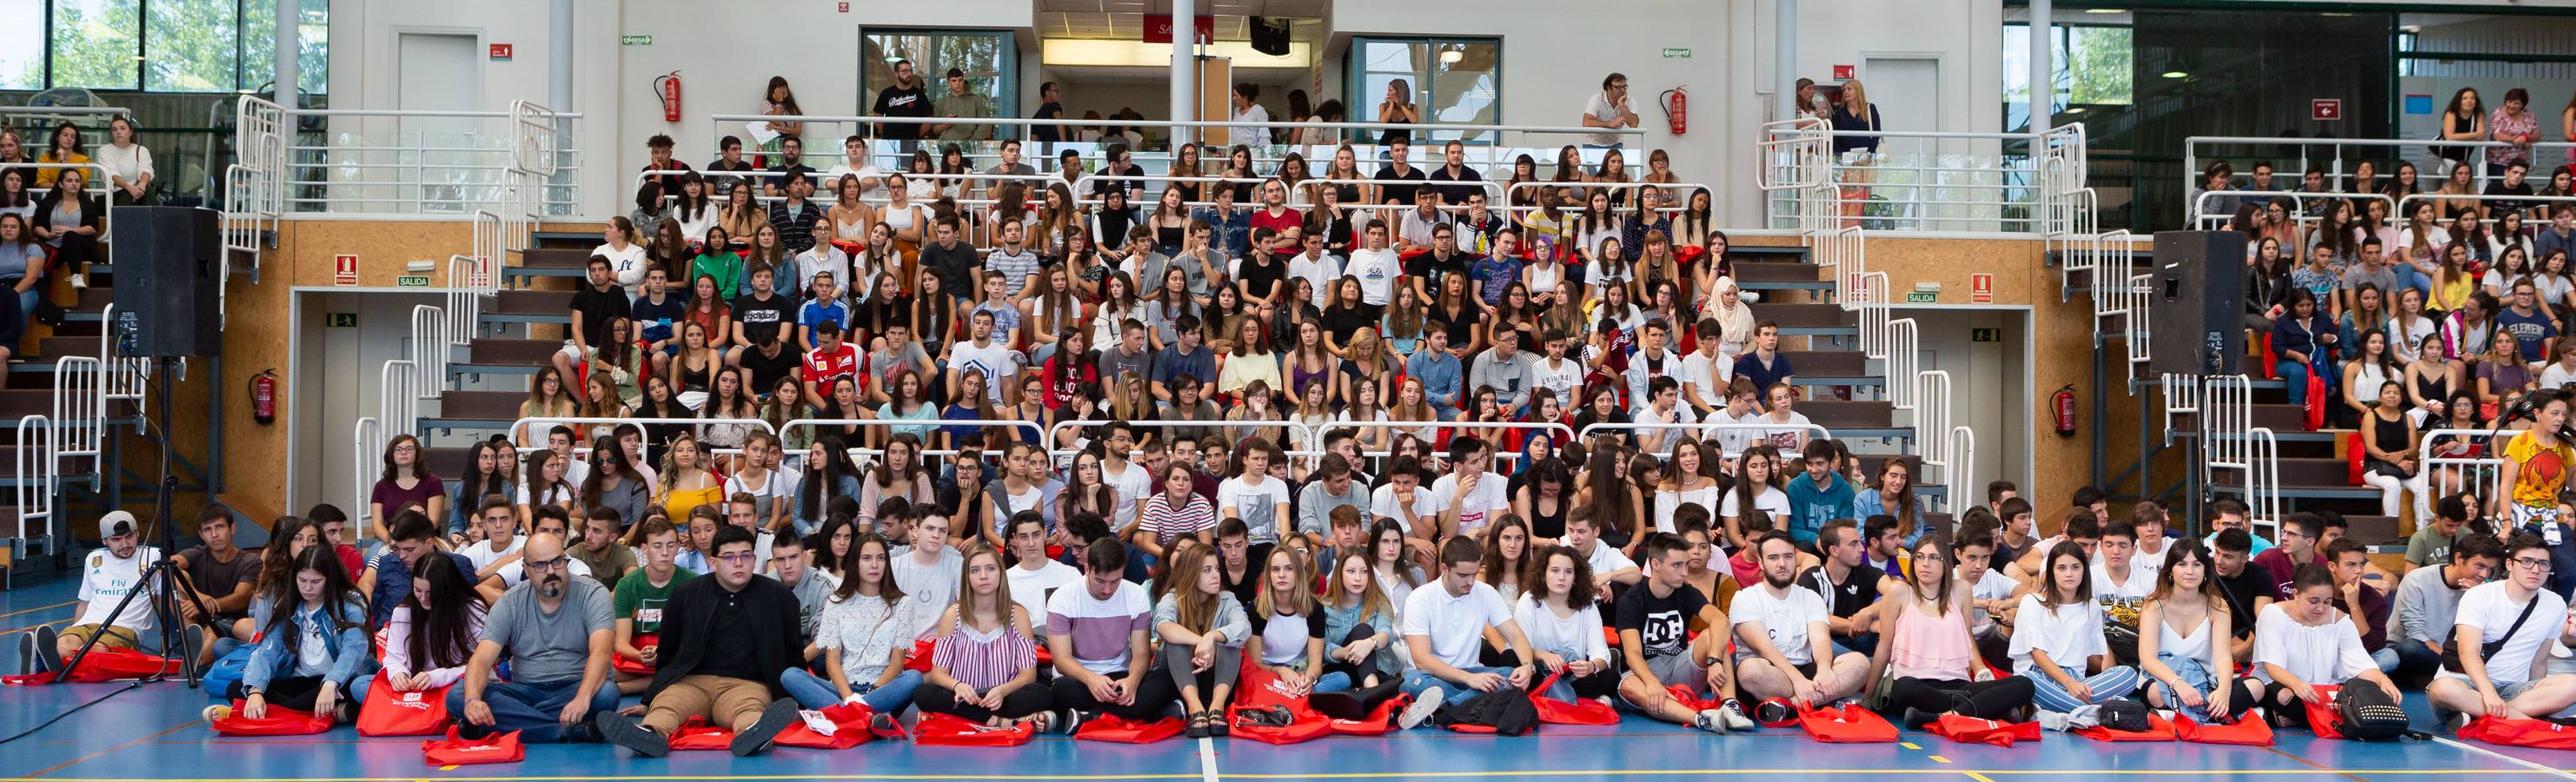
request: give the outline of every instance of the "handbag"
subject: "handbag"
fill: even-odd
[[[436,735],[442,733],[451,720],[446,707],[449,686],[423,691],[398,691],[391,683],[387,673],[381,671],[376,674],[360,707],[355,726],[361,736],[399,736]]]
[[[1358,719],[1327,719],[1332,735],[1381,735],[1395,731],[1399,711],[1411,702],[1410,698],[1400,695],[1382,701],[1366,715]]]
[[[2491,659],[2532,615],[2537,603],[2535,599],[2528,602],[2506,632],[2491,639],[2481,641],[2480,650],[2482,661]],[[2456,643],[2446,646],[2441,655],[2441,666],[2446,671],[2465,674]]]
[[[245,701],[234,700],[230,714],[209,722],[209,727],[216,732],[236,736],[282,736],[315,735],[327,732],[332,728],[332,717],[273,705],[267,707],[267,717],[251,718],[244,715]]]
[[[1827,743],[1892,743],[1898,740],[1897,728],[1881,716],[1853,702],[1834,707],[1800,710],[1799,727],[1816,741]]]
[[[1928,732],[1960,743],[1979,743],[2002,747],[2012,747],[2016,742],[2042,740],[2043,733],[2038,722],[2009,723],[1946,713],[1924,728]]]
[[[2233,724],[2217,723],[2201,723],[2186,715],[2178,715],[2173,723],[2177,737],[2182,741],[2195,743],[2255,746],[2271,746],[2275,743],[2273,730],[2265,720],[2251,717],[2240,719]]]
[[[669,749],[673,751],[699,751],[730,750],[735,735],[732,729],[707,724],[703,717],[690,717],[676,729],[668,739]]]
[[[653,676],[657,671],[657,666],[618,654],[613,654],[612,665],[616,672],[639,676]],[[658,634],[639,634],[634,637],[633,645],[640,649],[658,644]]]
[[[1332,719],[1311,708],[1306,698],[1290,695],[1276,675],[1247,656],[1240,672],[1235,696],[1225,713],[1232,737],[1248,738],[1276,745],[1300,743],[1333,734]],[[1242,713],[1260,709],[1283,709],[1291,716],[1288,725],[1270,725],[1243,719]],[[1388,699],[1390,703],[1402,699]]]
[[[422,741],[425,763],[431,767],[521,762],[524,758],[524,748],[520,739],[520,732],[515,730],[474,739],[461,738],[457,728],[451,726],[443,739]]]

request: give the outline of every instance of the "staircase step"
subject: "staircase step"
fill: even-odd
[[[538,247],[520,251],[523,266],[534,267],[584,269],[591,254],[587,249],[572,248]]]
[[[1800,289],[1831,288],[1832,282],[1822,279],[1820,267],[1812,263],[1767,262],[1738,264],[1733,269],[1735,278],[1744,289]]]
[[[528,290],[501,290],[494,306],[486,310],[486,314],[542,314],[559,315],[568,314],[574,291]]]
[[[2284,485],[2350,485],[2349,476],[2350,463],[2348,459],[2328,457],[2284,457],[2277,461],[2278,478]],[[2242,482],[2235,469],[2222,469],[2217,471],[2222,480]]]
[[[100,340],[96,335],[84,336],[50,337],[39,340],[38,355],[47,361],[68,356],[98,357],[100,352]]]
[[[1782,351],[1799,375],[1811,374],[1828,377],[1861,377],[1868,376],[1867,359],[1864,354],[1855,350],[1833,350],[1829,351]]]
[[[14,424],[17,419],[27,415],[52,415],[53,392],[48,388],[43,390],[24,390],[20,389],[0,390],[0,417],[4,417]]]
[[[1852,323],[1846,320],[1847,314],[1840,305],[1829,303],[1801,303],[1787,304],[1757,303],[1752,305],[1752,314],[1756,321],[1772,321],[1784,329],[1852,327]]]
[[[1882,401],[1811,400],[1796,403],[1793,408],[1816,424],[1830,429],[1841,428],[1881,429],[1893,426],[1893,403]]]
[[[2370,546],[2376,546],[2405,542],[2399,531],[2400,525],[2397,517],[2373,515],[2346,515],[2341,516],[2348,524],[2347,535],[2358,542]]]
[[[1802,263],[1810,254],[1810,249],[1802,245],[1752,245],[1736,244],[1729,247],[1727,255],[1741,265],[1744,261],[1771,262],[1787,259]]]
[[[549,363],[550,357],[562,349],[562,340],[483,338],[475,340],[470,349],[470,363],[491,364],[537,366]]]
[[[451,390],[441,393],[440,418],[480,420],[515,420],[521,403],[526,397],[526,393],[515,391],[461,391]]]
[[[443,476],[461,476],[468,473],[470,449],[465,447],[434,447],[427,449],[423,456],[423,463],[432,474]]]

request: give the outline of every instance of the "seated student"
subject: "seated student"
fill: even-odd
[[[1721,612],[1725,611],[1741,586],[1728,571],[1711,567],[1720,564],[1725,555],[1710,527],[1714,517],[1705,507],[1692,503],[1679,507],[1670,522],[1675,535],[1683,540],[1690,555],[1684,581],[1702,591]]]
[[[2232,499],[2222,499],[2210,504],[2210,533],[2204,537],[2204,542],[2215,548],[2217,536],[2227,529],[2237,529],[2246,531],[2250,538],[2250,555],[2259,555],[2273,547],[2272,542],[2253,534],[2249,512],[2242,502]]]
[[[582,563],[592,577],[604,585],[613,586],[637,566],[634,550],[619,539],[628,520],[625,514],[613,508],[597,507],[588,510],[584,515],[582,537],[572,553],[576,562]]]
[[[1824,561],[1799,575],[1797,583],[1819,595],[1829,608],[1830,637],[1840,653],[1874,649],[1877,645],[1877,605],[1880,595],[1891,590],[1884,572],[1863,567],[1867,549],[1857,524],[1848,518],[1825,524],[1817,540]]]
[[[1992,561],[1995,565],[1994,570],[2012,578],[2015,563],[2038,542],[2035,533],[2035,513],[2027,499],[2015,496],[2004,499],[1994,511],[1996,528]]]
[[[2466,591],[2486,583],[2501,567],[2505,558],[2502,545],[2486,534],[2464,536],[2448,550],[2448,562],[2438,567],[2421,567],[2403,577],[2395,594],[2390,649],[2394,650],[2400,663],[2391,675],[2410,678],[2434,675],[2440,670],[2443,651],[2449,647],[2459,605]]]
[[[907,596],[891,576],[892,545],[874,533],[859,533],[844,559],[845,575],[822,612],[813,645],[821,651],[820,674],[803,668],[791,668],[782,675],[781,686],[805,708],[819,710],[841,702],[861,702],[873,711],[872,726],[889,733],[896,727],[895,718],[909,707],[924,675],[905,667],[916,629],[927,622],[921,601]]]
[[[1048,524],[1040,511],[1026,510],[1010,516],[1005,534],[1005,544],[1011,553],[1012,565],[1005,572],[1011,583],[1013,597],[1033,619],[1046,617],[1047,602],[1059,588],[1081,580],[1080,571],[1046,556],[1049,534]],[[1041,644],[1047,640],[1049,634],[1042,621],[1033,627]]]
[[[2077,544],[2088,563],[2097,553],[2103,522],[2094,512],[2078,506],[2067,511],[2061,524],[2060,533],[2037,542],[2014,563],[2019,573],[2016,578],[2022,582],[2026,591],[2036,591],[2045,583],[2046,572],[2043,560],[2059,543],[2070,542]]]
[[[2016,674],[2031,679],[2035,687],[2034,701],[2040,710],[2039,720],[2046,728],[2063,731],[2098,724],[2098,705],[2130,694],[2140,683],[2136,668],[2114,665],[2104,635],[2102,606],[2095,602],[2088,557],[2079,543],[2060,542],[2046,554],[2040,589],[2023,596],[2015,612],[2012,651]]]
[[[935,513],[922,516],[908,528],[911,544],[908,549],[895,551],[888,570],[904,593],[922,603],[922,612],[935,619],[916,628],[915,633],[924,637],[944,626],[934,617],[957,601],[957,586],[963,574],[963,555],[951,544],[950,521],[947,516]]]
[[[1878,573],[1893,579],[1902,580],[1906,572],[1902,557],[1908,545],[1898,518],[1887,514],[1874,514],[1861,519],[1861,538],[1863,542],[1863,556],[1859,566],[1860,570]]]
[[[2215,562],[2206,545],[2185,537],[2168,545],[2167,561],[2139,617],[2139,654],[2142,671],[2155,682],[2146,692],[2146,701],[2157,708],[2181,712],[2200,722],[2231,721],[2259,703],[2252,683],[2237,676],[2230,644],[2216,643],[2216,639],[2231,637],[2238,619],[2217,586]]]
[[[1251,629],[1240,601],[1224,587],[1222,556],[1209,546],[1189,545],[1174,551],[1165,579],[1169,589],[1155,605],[1154,622],[1162,642],[1162,667],[1167,669],[1189,720],[1185,735],[1194,738],[1228,735],[1224,710],[1239,673],[1243,644]]]
[[[1614,592],[1622,592],[1645,579],[1643,571],[1616,547],[1604,544],[1599,539],[1598,520],[1591,506],[1578,506],[1568,512],[1565,522],[1565,546],[1584,558],[1595,590],[1594,600],[1612,601]]]
[[[679,584],[698,575],[695,571],[677,566],[674,561],[679,547],[677,532],[667,519],[657,517],[646,520],[637,533],[645,563],[617,582],[613,588],[614,648],[618,655],[651,667],[659,664],[659,634],[667,601]],[[615,674],[621,694],[640,694],[650,682],[649,676],[620,672]]]
[[[714,543],[716,567],[709,577],[687,580],[672,592],[664,618],[661,663],[643,698],[648,710],[641,720],[612,712],[598,715],[596,728],[605,739],[647,757],[662,757],[670,751],[669,739],[688,719],[699,718],[736,732],[729,750],[738,758],[765,751],[777,734],[797,721],[795,701],[784,697],[778,683],[787,671],[801,668],[803,642],[798,633],[797,597],[780,582],[754,577],[760,563],[754,558],[752,532],[737,527],[718,530]]]
[[[385,629],[381,660],[386,680],[397,692],[425,692],[449,687],[463,678],[487,620],[488,604],[473,588],[467,576],[450,560],[440,558],[423,559],[412,594],[398,607]],[[364,704],[374,677],[359,677],[355,682],[354,702]]]
[[[494,602],[462,687],[449,691],[448,712],[457,716],[460,735],[469,739],[517,730],[528,743],[594,742],[600,739],[591,717],[615,712],[619,693],[609,682],[614,629],[612,595],[593,580],[570,578],[561,538],[537,534],[523,548],[530,577]],[[504,652],[510,653],[511,681],[495,682],[492,675]],[[395,521],[396,546],[402,545],[402,527],[416,514],[406,514]],[[416,516],[423,547],[430,528],[427,516]]]
[[[2129,520],[2115,520],[2104,525],[2088,574],[2095,602],[2100,605],[2107,618],[2116,614],[2132,616],[2156,587],[2156,578],[2148,571],[2137,568],[2132,561],[2137,555],[2137,533]],[[2115,617],[2107,621],[2122,621]]]
[[[1969,626],[1980,657],[1991,664],[2009,659],[2010,616],[2018,604],[2015,595],[2019,584],[1994,567],[1997,545],[1994,540],[2002,534],[1995,531],[1991,521],[1972,520],[1963,523],[1961,536],[1953,542],[1952,556],[1958,579],[1969,587]],[[1973,509],[1967,516],[1977,516]]]
[[[468,557],[443,551],[437,546],[437,528],[424,513],[404,510],[388,526],[388,542],[369,563],[358,579],[357,589],[369,596],[369,626],[382,626],[397,605],[408,596],[413,586],[412,570],[422,558],[433,555],[451,557],[487,600],[496,602],[503,590],[498,578],[475,575],[478,568]]]
[[[1414,699],[1399,716],[1398,724],[1405,729],[1415,728],[1443,707],[1509,686],[1525,688],[1535,681],[1535,660],[1527,640],[1497,591],[1475,578],[1481,566],[1482,550],[1474,538],[1459,534],[1442,543],[1439,552],[1441,575],[1435,585],[1411,591],[1398,615],[1412,667],[1404,673],[1401,689]],[[1478,665],[1486,628],[1500,630],[1519,665],[1507,668]]]
[[[1250,606],[1257,597],[1261,584],[1260,573],[1252,558],[1247,526],[1239,519],[1228,518],[1219,523],[1216,532],[1215,554],[1219,567],[1221,588],[1234,596],[1240,605]]]
[[[2576,675],[2536,676],[2542,654],[2553,636],[2563,644],[2576,642],[2576,634],[2566,633],[2566,602],[2544,588],[2551,568],[2551,547],[2538,535],[2518,531],[2504,544],[2506,568],[2504,578],[2465,590],[2458,605],[2455,629],[2449,642],[2459,661],[2456,670],[2449,665],[2425,690],[2446,723],[2455,715],[2518,718],[2548,718],[2576,704]]]
[[[2396,652],[2387,645],[2393,605],[2383,581],[2374,583],[2364,578],[2364,569],[2367,565],[2368,548],[2349,538],[2337,538],[2322,547],[2322,554],[2330,563],[2329,572],[2334,576],[2335,608],[2349,617],[2361,636],[2365,652],[2372,657],[2377,668],[2384,673],[2395,670],[2399,661]]]
[[[548,506],[537,509],[531,529],[532,533],[550,534],[561,540],[571,540],[568,531],[570,523],[569,514],[559,507]],[[490,567],[491,576],[505,586],[514,585],[525,579],[522,551],[516,551],[494,562]],[[597,581],[585,562],[575,556],[566,565],[571,576]]]
[[[809,663],[821,653],[810,645],[822,611],[832,594],[839,587],[838,580],[810,563],[804,537],[790,534],[778,536],[764,576],[788,588],[796,600],[799,643],[796,649],[800,665]]]
[[[343,696],[356,678],[371,673],[374,666],[361,598],[335,553],[316,547],[294,558],[288,567],[294,581],[292,591],[278,595],[268,611],[269,619],[240,679],[233,684],[228,696],[244,701],[243,717],[265,719],[269,704],[312,713],[335,722],[353,719],[359,700]],[[226,715],[229,706],[212,706],[206,711],[209,722]]]
[[[2170,539],[2166,532],[2167,513],[2162,506],[2150,501],[2142,501],[2134,504],[2129,522],[2134,536],[2129,559],[2130,567],[2152,587],[2163,564]]]
[[[21,636],[20,669],[27,672],[60,671],[88,638],[97,637],[99,648],[140,650],[142,636],[155,628],[155,616],[147,591],[119,608],[119,601],[144,583],[142,569],[161,558],[158,548],[138,545],[138,522],[132,514],[124,511],[111,511],[100,517],[98,529],[103,547],[86,555],[71,626],[56,634],[49,623]]]
[[[1950,559],[1953,549],[1945,533],[1930,529],[1916,540],[1910,561],[1910,577],[1884,607],[1886,628],[1872,654],[1871,672],[1866,681],[1875,685],[1883,674],[1894,676],[1888,696],[1890,707],[1901,708],[1905,725],[1918,728],[1948,713],[1982,719],[2005,719],[2032,701],[2034,687],[2028,677],[2014,676],[1978,681],[1976,674],[1987,670],[1987,662],[1978,651],[1970,631],[1971,597],[1953,577]]]
[[[234,522],[231,509],[221,503],[210,503],[198,513],[197,527],[201,545],[184,550],[173,557],[182,586],[194,597],[182,596],[174,601],[190,633],[202,635],[199,648],[211,648],[216,640],[229,637],[231,627],[248,616],[247,612],[262,563],[261,556],[233,545]]]
[[[1717,609],[1700,590],[1686,583],[1690,548],[1682,539],[1669,533],[1650,533],[1641,546],[1652,572],[1639,586],[1626,590],[1615,602],[1615,621],[1627,669],[1617,685],[1619,696],[1632,707],[1656,719],[1719,734],[1731,730],[1752,730],[1755,726],[1732,696],[1731,665],[1724,657],[1726,633],[1706,631],[1731,626],[1725,613]],[[1683,686],[1697,698],[1710,695],[1725,699],[1722,708],[1695,711],[1675,700],[1666,690],[1667,685]]]
[[[2274,587],[2272,597],[2277,601],[2287,601],[2291,595],[2290,583],[2297,567],[2311,564],[2323,567],[2331,565],[2318,551],[2326,533],[2324,519],[2316,514],[2301,512],[2286,514],[2276,531],[2279,538],[2275,547],[2254,557],[2251,564],[2263,574]]]
[[[2326,703],[2313,688],[2316,683],[2356,686],[2355,678],[2381,687],[2394,701],[2403,698],[2395,684],[2379,671],[2364,647],[2359,631],[2335,605],[2335,576],[2327,567],[2301,566],[2294,576],[2291,598],[2265,608],[2257,621],[2254,661],[2254,675],[2266,684],[2260,701],[2277,724],[2305,725],[2304,703]],[[2552,613],[2553,624],[2564,625],[2561,613]]]
[[[994,727],[1030,725],[1041,731],[1059,729],[1070,733],[1076,726],[1072,715],[1051,714],[1052,696],[1045,687],[1038,685],[1034,640],[1029,618],[1011,597],[1000,552],[976,542],[961,556],[962,576],[950,593],[956,602],[945,609],[932,632],[939,641],[923,686],[915,692],[914,703],[925,715],[942,714]],[[934,532],[925,524],[922,535],[946,535],[944,525]]]
[[[1081,722],[1103,713],[1134,721],[1157,720],[1178,696],[1170,677],[1154,669],[1151,645],[1153,607],[1142,584],[1124,580],[1128,559],[1127,547],[1111,536],[1092,540],[1082,549],[1083,575],[1078,589],[1057,589],[1047,602],[1047,640],[1056,674],[1052,686],[1054,702]]]
[[[1272,551],[1262,566],[1261,589],[1249,612],[1253,624],[1245,644],[1245,656],[1277,676],[1281,683],[1297,695],[1346,691],[1353,686],[1347,675],[1337,676],[1326,671],[1325,640],[1329,628],[1306,565],[1309,559],[1299,552],[1283,546]]]
[[[2267,573],[2251,564],[2251,534],[2241,529],[2228,529],[2217,533],[2211,546],[2216,569],[2213,577],[2218,583],[2221,595],[2228,601],[2231,617],[2258,617],[2261,607],[2272,602],[2275,588]],[[2252,621],[2232,622],[2231,657],[2244,660],[2251,653]]]
[[[1542,546],[1532,562],[1537,566],[1526,580],[1514,608],[1514,619],[1524,630],[1543,670],[1560,676],[1556,684],[1542,694],[1560,701],[1587,698],[1609,703],[1609,698],[1619,686],[1603,631],[1603,623],[1590,569],[1582,557],[1565,546]]]
[[[518,534],[522,522],[518,509],[508,499],[495,495],[487,495],[478,502],[476,518],[483,534],[482,540],[459,547],[456,553],[466,558],[472,565],[470,572],[478,579],[495,577],[502,564],[515,560],[524,541]],[[560,507],[550,504],[540,504],[537,508],[561,511]]]
[[[1326,649],[1326,673],[1344,676],[1358,689],[1374,689],[1403,669],[1395,648],[1402,641],[1394,635],[1395,604],[1378,582],[1378,572],[1369,556],[1357,553],[1337,559],[1321,600],[1327,626]],[[1394,533],[1390,523],[1387,532]]]
[[[1338,505],[1329,510],[1328,517],[1331,536],[1317,544],[1313,550],[1318,569],[1328,574],[1334,572],[1343,558],[1367,559],[1366,545],[1367,527],[1364,517],[1369,513],[1364,503],[1357,505]],[[1365,487],[1354,492],[1366,497]],[[1337,460],[1325,460],[1326,465],[1339,464]],[[1325,482],[1317,481],[1309,484],[1310,488]],[[1350,475],[1345,467],[1342,476]],[[1328,471],[1333,469],[1329,466],[1322,469]]]
[[[2451,550],[2458,542],[2474,535],[2464,531],[2469,515],[2465,494],[2455,494],[2441,498],[2432,504],[2433,515],[2429,523],[2421,524],[2409,539],[2405,555],[2405,574],[2410,576],[2414,570],[2445,565],[2453,561]]]
[[[1787,534],[1773,529],[1757,536],[1750,547],[1758,552],[1762,578],[1760,587],[1738,592],[1730,614],[1735,642],[1735,663],[1743,696],[1753,699],[1787,698],[1817,705],[1829,704],[1859,693],[1869,668],[1868,656],[1858,652],[1835,652],[1830,638],[1830,616],[1824,600],[1816,591],[1798,586],[1795,575],[1800,553]]]
[[[714,530],[723,524],[721,507],[717,505],[698,505],[689,511],[686,523],[680,526],[680,550],[675,556],[674,562],[677,567],[695,572],[703,572],[713,569],[709,555]]]

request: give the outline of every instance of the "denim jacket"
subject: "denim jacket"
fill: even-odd
[[[323,678],[338,685],[339,691],[345,694],[354,680],[364,673],[371,662],[369,634],[365,628],[364,599],[352,593],[347,600],[328,603],[326,607],[344,614],[338,618],[346,627],[335,632],[324,632],[321,637],[332,663]],[[290,627],[273,632],[264,632],[245,668],[242,683],[248,688],[265,689],[276,676],[293,674],[298,665],[295,652],[288,648],[288,635],[302,635],[304,628],[323,621],[324,607],[298,611],[289,618]]]

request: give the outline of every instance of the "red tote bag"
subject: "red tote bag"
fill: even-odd
[[[2195,743],[2252,746],[2273,746],[2275,734],[2266,721],[2259,718],[2248,717],[2231,724],[2203,724],[2186,715],[2177,715],[2173,723],[2177,735],[2182,741]]]
[[[1898,740],[1898,730],[1882,717],[1854,703],[1847,703],[1836,707],[1802,710],[1799,722],[1800,728],[1816,741],[1827,743],[1892,743]]]
[[[2511,746],[2560,750],[2576,750],[2576,728],[2537,719],[2501,719],[2489,717],[2479,717],[2457,731],[2459,737],[2492,744]]]
[[[1135,722],[1113,715],[1106,715],[1083,723],[1073,735],[1076,740],[1112,743],[1143,744],[1158,742],[1180,735],[1185,729],[1184,721],[1175,717],[1168,717],[1149,722]]]
[[[1411,701],[1409,697],[1398,695],[1382,702],[1361,720],[1328,719],[1332,735],[1349,735],[1360,736],[1386,734],[1395,731],[1398,712]]]
[[[639,676],[651,676],[657,672],[656,666],[619,654],[613,654],[612,666],[617,672]],[[633,644],[640,649],[658,644],[658,634],[638,634],[633,640]]]
[[[920,639],[915,642],[911,651],[907,657],[904,669],[926,674],[930,671],[937,644],[936,639]]]
[[[226,735],[241,736],[284,736],[315,735],[328,732],[333,725],[330,717],[273,705],[267,707],[267,716],[255,720],[243,715],[245,701],[234,700],[231,707],[232,714],[209,723],[212,730]]]
[[[1978,743],[2009,748],[2018,742],[2041,740],[2043,734],[2037,722],[2010,723],[1951,714],[1946,714],[1926,727],[1927,732],[1961,743]]]
[[[924,746],[1011,747],[1027,744],[1034,739],[1036,729],[1033,724],[1023,724],[1008,728],[991,727],[946,714],[932,714],[925,717],[913,729],[915,744]]]
[[[2320,697],[2322,702],[2303,702],[2302,706],[2312,731],[2318,738],[2331,739],[2341,739],[2345,737],[2340,731],[2341,715],[2334,705],[2339,695],[2340,685],[2311,685]]]
[[[1247,657],[1242,667],[1234,700],[1227,709],[1225,717],[1231,727],[1229,735],[1279,745],[1299,743],[1330,735],[1334,732],[1332,720],[1311,708],[1306,698],[1291,695],[1276,676]],[[1285,708],[1291,715],[1291,723],[1285,726],[1248,724],[1238,716],[1244,711],[1263,708]]]
[[[1579,698],[1572,702],[1556,700],[1539,694],[1549,691],[1563,674],[1554,673],[1532,690],[1531,699],[1540,723],[1566,725],[1613,725],[1620,720],[1612,706],[1591,699]]]
[[[444,739],[423,741],[424,762],[431,767],[521,762],[525,757],[519,730],[490,735],[477,739],[461,739],[456,728],[450,727]]]
[[[690,717],[669,738],[669,748],[673,751],[712,751],[729,750],[735,736],[733,729],[707,725],[702,717]]]
[[[361,705],[355,727],[362,736],[410,736],[439,735],[445,731],[451,720],[446,708],[449,687],[413,692],[397,691],[390,682],[387,674],[380,672],[375,675],[365,700]]]
[[[0,683],[23,686],[47,684],[59,681],[90,683],[127,680],[178,674],[181,667],[181,661],[128,650],[102,646],[93,648],[69,677],[63,677],[59,671],[0,677]]]
[[[821,710],[800,712],[800,720],[779,733],[773,742],[781,746],[835,750],[851,748],[877,738],[868,728],[875,712],[864,704],[844,702]],[[812,726],[815,719],[832,726],[829,735]]]
[[[2177,739],[2174,725],[2160,716],[2150,714],[2149,719],[2149,729],[2145,731],[2119,731],[2100,726],[2077,729],[2074,733],[2093,740],[2111,742],[2171,742]]]

